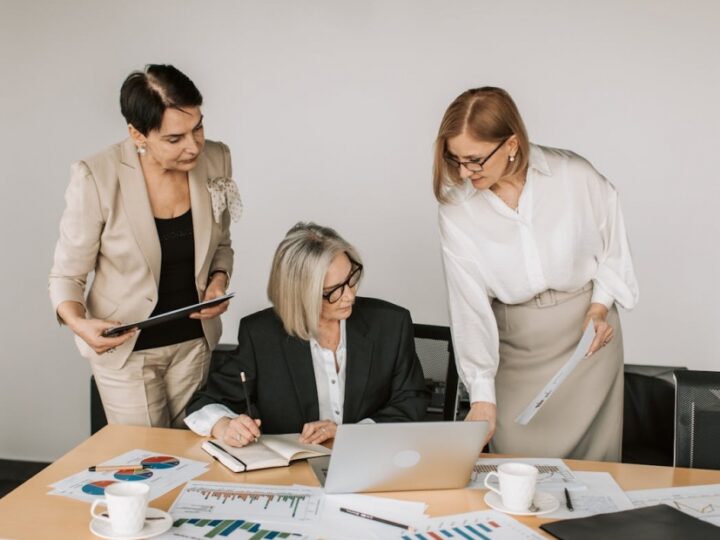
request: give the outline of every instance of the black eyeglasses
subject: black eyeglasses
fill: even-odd
[[[502,146],[510,137],[504,139],[493,149],[491,153],[484,158],[474,159],[466,161],[460,161],[447,153],[443,157],[447,164],[452,167],[459,170],[462,165],[470,172],[479,172],[483,170],[484,165]]]
[[[346,286],[352,288],[354,288],[358,283],[361,277],[363,269],[363,265],[355,261],[348,256],[353,266],[346,280],[342,283],[335,286],[329,291],[321,296],[331,304],[337,302],[343,295]]]

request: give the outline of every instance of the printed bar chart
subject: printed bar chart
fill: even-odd
[[[518,540],[522,539],[533,540],[541,540],[543,537],[517,521],[498,512],[492,511],[479,511],[469,513],[433,518],[418,526],[413,532],[406,532],[402,534],[402,540]]]
[[[281,486],[192,481],[187,484],[174,503],[171,512],[175,518],[237,519],[240,515],[245,519],[262,523],[267,521],[278,522],[306,522],[315,519],[319,514],[322,501],[322,492],[316,488],[293,486]]]
[[[283,539],[292,537],[297,539],[299,535],[291,533],[264,528],[261,523],[239,519],[233,520],[185,519],[179,519],[174,522],[172,533],[175,537],[198,539],[212,538],[238,540],[262,540]]]

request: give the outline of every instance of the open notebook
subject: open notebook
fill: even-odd
[[[242,472],[252,470],[276,467],[290,466],[291,461],[320,456],[329,455],[331,450],[321,445],[307,444],[298,442],[299,434],[284,434],[280,435],[262,435],[258,441],[241,448],[231,447],[215,439],[204,441],[201,448],[234,472]]]

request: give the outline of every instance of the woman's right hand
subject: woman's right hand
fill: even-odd
[[[216,422],[211,431],[213,437],[230,446],[239,447],[245,446],[252,442],[257,441],[261,434],[260,429],[261,419],[253,419],[246,415],[242,414],[238,417],[234,418],[224,417]]]
[[[138,330],[133,329],[118,336],[112,337],[103,337],[102,332],[110,328],[116,327],[122,324],[115,321],[108,321],[97,319],[87,319],[85,309],[83,305],[74,301],[65,301],[60,303],[57,309],[57,314],[64,323],[79,337],[85,341],[98,355],[110,352],[130,339],[137,334]]]
[[[494,434],[496,426],[496,404],[482,401],[472,402],[470,410],[466,416],[465,421],[487,421],[489,429],[488,434],[483,446],[491,439]]]
[[[135,336],[138,331],[137,329],[132,329],[118,336],[112,337],[104,337],[102,334],[104,330],[122,325],[118,322],[95,319],[78,318],[67,324],[72,331],[84,341],[98,354],[102,354],[113,351],[116,348]]]

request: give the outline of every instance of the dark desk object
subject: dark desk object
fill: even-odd
[[[415,347],[422,366],[426,382],[431,393],[431,400],[428,410],[426,420],[437,420],[452,421],[464,417],[462,409],[469,405],[463,404],[463,397],[467,402],[467,395],[459,382],[450,330],[448,326],[440,326],[420,324],[414,324]]]
[[[680,467],[711,469],[720,469],[720,372],[684,370],[674,372],[676,384],[675,417],[675,456],[674,465]]]
[[[624,413],[622,463],[631,463],[671,466],[673,462],[675,385],[672,372],[686,368],[659,366],[653,366],[626,364],[624,368]]]
[[[668,505],[661,504],[653,506],[592,516],[584,518],[566,520],[543,524],[540,528],[561,540],[604,540],[610,538],[614,540],[633,540],[642,539],[665,540],[706,540],[717,537],[720,531],[718,527],[684,513]]]

